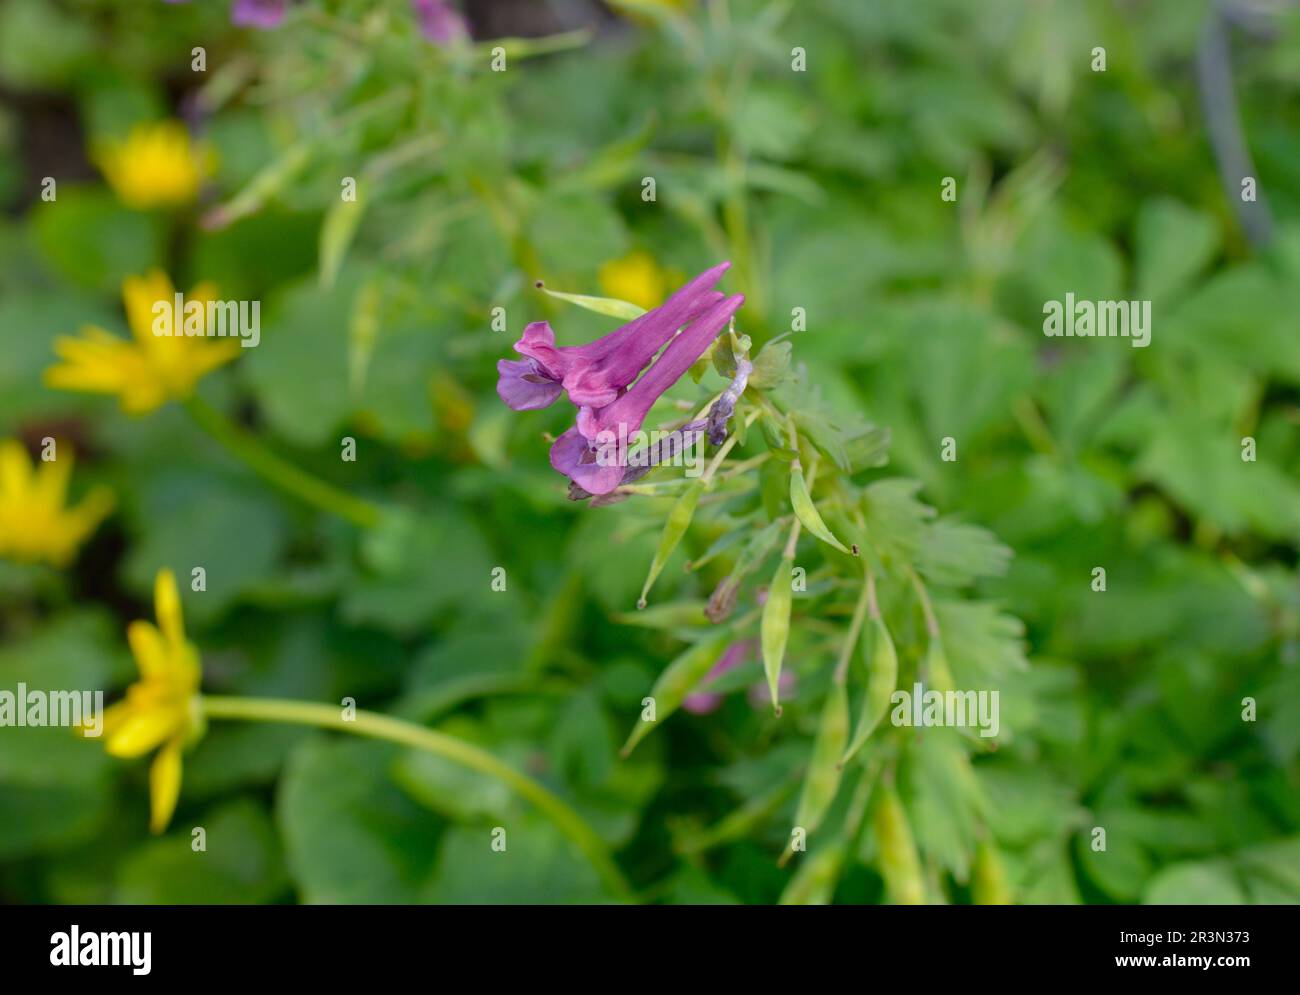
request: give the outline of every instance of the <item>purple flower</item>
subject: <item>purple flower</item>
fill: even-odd
[[[607,494],[619,486],[627,467],[608,457],[609,450],[617,446],[621,451],[628,440],[638,431],[654,403],[681,378],[708,348],[744,301],[743,295],[736,295],[716,302],[696,318],[669,343],[657,361],[630,389],[602,407],[581,406],[576,425],[558,438],[551,448],[551,465],[593,496]]]
[[[287,0],[234,0],[231,16],[232,23],[241,26],[249,26],[265,29],[276,28],[282,21],[286,13]]]
[[[681,706],[691,714],[702,715],[712,713],[721,707],[726,692],[709,691],[709,687],[729,672],[745,664],[755,649],[755,640],[749,639],[730,644],[699,685],[701,689],[688,694]],[[748,687],[747,698],[752,708],[765,711],[770,707],[769,691],[765,680],[759,680]],[[788,669],[782,671],[779,681],[781,698],[785,701],[792,697],[796,687],[796,679],[793,672]]]
[[[556,400],[563,389],[575,405],[599,408],[614,402],[677,331],[723,298],[712,288],[731,265],[725,262],[701,274],[674,293],[663,305],[637,318],[596,341],[577,347],[556,347],[554,333],[547,322],[530,323],[514,347],[524,360],[499,360],[498,395],[514,410],[529,410],[544,407]]]
[[[771,701],[769,688],[765,680],[760,680],[749,686],[747,694],[748,701],[753,709],[761,711],[766,711],[771,708]],[[780,701],[787,702],[795,696],[797,689],[797,679],[795,673],[788,669],[783,669],[778,680],[778,693]]]
[[[419,24],[420,30],[425,39],[437,45],[444,46],[469,36],[468,27],[462,15],[443,0],[412,0],[412,8]]]
[[[707,687],[727,673],[745,663],[752,649],[752,640],[741,640],[729,645],[701,682],[701,687]],[[687,695],[683,702],[682,707],[693,714],[700,715],[711,713],[720,707],[724,696],[720,693],[701,690]]]

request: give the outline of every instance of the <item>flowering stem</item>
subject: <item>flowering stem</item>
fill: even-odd
[[[631,889],[600,837],[571,807],[538,782],[514,769],[490,753],[460,739],[393,717],[363,710],[356,711],[353,718],[345,719],[340,707],[319,703],[275,699],[204,695],[201,699],[203,711],[209,718],[288,723],[336,730],[408,746],[428,752],[498,780],[538,808],[588,859],[608,889],[621,900],[634,901]]]
[[[370,528],[378,523],[381,513],[379,507],[367,501],[350,495],[306,472],[267,449],[249,433],[235,425],[207,403],[194,396],[185,403],[186,409],[199,425],[232,453],[265,479],[304,502],[341,517],[363,528]]]

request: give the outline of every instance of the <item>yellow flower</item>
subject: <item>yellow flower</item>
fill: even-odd
[[[112,509],[113,499],[106,487],[96,487],[75,507],[65,505],[73,461],[71,450],[66,445],[51,461],[40,461],[35,471],[24,446],[15,439],[0,440],[0,556],[27,562],[46,562],[59,568],[70,562],[79,546]]]
[[[185,126],[179,121],[167,120],[154,123],[136,125],[124,140],[108,140],[98,143],[92,151],[92,158],[118,197],[131,208],[144,209],[187,204],[196,199],[201,183],[212,172],[214,156],[206,146],[193,142]]]
[[[145,621],[134,621],[128,628],[128,641],[140,672],[140,680],[128,687],[126,698],[104,711],[102,732],[108,754],[133,759],[161,746],[150,768],[151,832],[160,833],[166,828],[176,807],[181,785],[183,748],[201,737],[204,726],[199,695],[201,671],[197,649],[185,639],[180,604],[174,576],[168,569],[157,574],[155,586],[155,608],[159,627]]]
[[[598,277],[602,292],[607,296],[632,303],[648,310],[659,306],[666,297],[672,274],[660,267],[650,254],[642,250],[635,250],[619,259],[610,261],[600,267]]]
[[[116,394],[124,411],[143,415],[172,399],[188,398],[199,378],[236,357],[240,350],[239,338],[212,339],[182,334],[160,335],[153,334],[153,307],[158,300],[173,304],[175,292],[169,277],[155,269],[144,277],[128,277],[123,284],[123,297],[132,339],[127,341],[93,325],[83,328],[80,337],[62,336],[55,342],[55,351],[63,361],[45,370],[45,383],[54,388]],[[215,299],[215,288],[206,282],[191,290],[184,301],[206,302]]]

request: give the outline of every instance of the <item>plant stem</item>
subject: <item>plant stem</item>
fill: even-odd
[[[929,637],[937,637],[940,633],[939,625],[929,596],[925,586],[919,575],[913,567],[909,566],[905,569],[913,585],[920,603]]]
[[[703,481],[706,485],[711,481],[719,466],[728,455],[739,439],[739,434],[733,431],[728,437],[713,458],[703,475]],[[749,412],[745,419],[745,428],[749,428],[762,412],[756,408]]]
[[[339,706],[289,700],[205,695],[201,699],[202,709],[209,718],[288,723],[336,730],[408,746],[428,752],[498,780],[539,809],[588,859],[607,888],[622,901],[634,901],[631,889],[602,840],[573,809],[538,782],[508,765],[490,753],[462,740],[397,718],[363,710],[356,711],[353,718],[345,719]]]
[[[846,680],[849,664],[869,608],[874,601],[874,588],[869,569],[865,575],[860,595],[853,614],[849,630],[842,644],[834,675],[834,681],[838,684],[843,684]]]
[[[247,431],[234,424],[197,396],[192,396],[184,405],[197,424],[228,450],[266,480],[302,501],[343,518],[363,528],[370,528],[378,523],[381,513],[379,507],[365,500],[350,495],[306,472],[267,449]]]

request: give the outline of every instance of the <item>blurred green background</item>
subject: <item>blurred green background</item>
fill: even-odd
[[[677,715],[625,761],[617,752],[649,686],[682,642],[633,613],[665,508],[644,500],[593,510],[566,500],[541,434],[562,432],[571,410],[511,414],[495,396],[495,367],[526,322],[548,317],[569,343],[607,331],[610,321],[536,294],[534,279],[571,292],[654,299],[717,259],[734,261],[727,288],[748,295],[740,324],[759,343],[789,330],[793,307],[807,310],[793,353],[833,407],[891,429],[891,464],[866,476],[912,476],[927,503],[994,532],[1015,554],[1004,575],[979,581],[977,595],[1025,623],[1024,638],[983,616],[966,619],[972,644],[1030,662],[1002,691],[1011,740],[973,762],[991,845],[1017,902],[1300,902],[1300,12],[1292,5],[1166,0],[888,0],[463,3],[474,41],[442,46],[421,37],[406,0],[302,0],[274,31],[231,26],[224,1],[0,0],[0,437],[69,440],[77,452],[73,497],[105,484],[118,505],[65,569],[0,560],[0,687],[123,687],[134,675],[124,627],[152,614],[154,572],[205,567],[207,591],[181,593],[209,692],[336,702],[344,697],[475,741],[565,796],[610,844],[643,899],[668,902],[776,902],[792,872],[779,866],[818,708],[797,691],[782,720],[737,694],[711,715]],[[168,835],[149,836],[146,764],[114,760],[62,730],[0,729],[0,900],[8,902],[571,902],[608,900],[593,872],[536,812],[496,783],[400,748],[281,726],[215,723],[187,759],[179,810]],[[201,382],[200,395],[253,429],[267,447],[346,490],[407,508],[402,529],[365,532],[282,497],[202,433],[176,403],[134,418],[107,397],[51,390],[41,381],[56,339],[90,323],[126,335],[120,282],[158,266],[183,289],[211,279],[225,298],[262,301],[262,343]],[[212,151],[212,171],[190,204],[133,207],[105,179],[98,150],[162,119],[181,119]],[[1252,245],[1216,165],[1195,67],[1220,32],[1232,52],[1231,91],[1273,228]],[[922,768],[901,787],[933,900],[970,901],[974,844],[941,771]],[[1153,301],[1153,344],[1043,337],[1041,304],[1065,295]],[[877,847],[868,832],[833,884],[836,901],[881,901]],[[658,603],[708,596],[708,578],[682,572],[680,551],[655,590]],[[504,855],[484,843],[494,825],[512,827]],[[190,827],[206,827],[208,853],[191,854]],[[358,179],[358,202],[340,201],[341,178]],[[356,463],[338,459],[343,436],[357,439]],[[940,460],[942,438],[957,439],[957,461]],[[488,588],[495,566],[510,578],[505,593]]]

